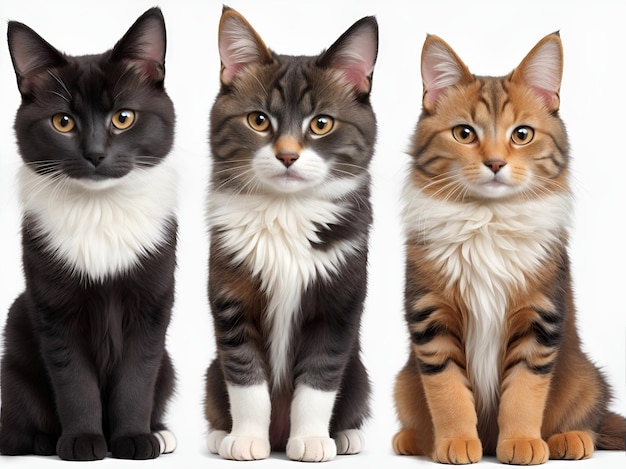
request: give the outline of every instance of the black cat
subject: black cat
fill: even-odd
[[[22,245],[26,288],[10,308],[5,329],[5,347],[1,365],[0,453],[8,455],[30,454],[53,455],[69,460],[103,459],[109,450],[117,458],[148,459],[173,450],[177,442],[161,421],[176,380],[172,364],[164,346],[173,303],[177,226],[175,214],[177,177],[166,158],[173,144],[175,117],[173,106],[164,89],[165,25],[161,11],[155,7],[143,14],[112,49],[102,54],[72,57],[61,53],[25,25],[10,21],[7,38],[22,101],[15,120],[16,139],[24,163],[18,178],[23,212]]]

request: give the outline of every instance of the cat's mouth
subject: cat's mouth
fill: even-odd
[[[477,192],[483,197],[493,199],[507,197],[517,194],[521,189],[519,186],[515,185],[510,182],[498,177],[498,175],[494,175],[491,179],[478,184],[475,190]]]

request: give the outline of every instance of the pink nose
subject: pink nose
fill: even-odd
[[[495,174],[496,174],[507,164],[504,160],[500,159],[493,158],[485,161],[484,160],[484,165],[488,167]]]
[[[283,152],[276,154],[276,158],[281,161],[286,168],[288,168],[299,158],[299,154],[295,153],[292,153]]]

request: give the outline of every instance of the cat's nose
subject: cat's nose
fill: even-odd
[[[280,160],[286,168],[288,168],[299,158],[299,154],[295,153],[283,153],[285,152],[276,154],[276,158]]]
[[[488,167],[494,174],[496,174],[507,164],[504,160],[496,158],[491,158],[484,161],[484,165]]]
[[[105,158],[105,154],[101,153],[86,153],[83,155],[85,159],[92,163],[94,167],[97,167]]]
[[[303,148],[298,139],[288,135],[284,135],[278,138],[274,144],[274,152],[277,159],[281,161],[286,168],[288,168],[298,159]]]

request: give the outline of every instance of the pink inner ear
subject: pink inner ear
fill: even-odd
[[[222,64],[221,79],[223,83],[230,83],[233,79],[247,64],[263,62],[271,60],[271,55],[262,41],[248,23],[241,17],[230,14],[224,17],[220,26],[218,46],[219,50],[220,58]]]
[[[554,109],[554,110],[558,109],[560,104],[560,100],[558,94],[554,92],[541,88],[535,86],[531,86],[531,89],[538,95],[542,98],[546,105],[550,109]]]
[[[347,82],[361,92],[368,92],[370,89],[370,84],[369,75],[371,74],[371,70],[368,70],[364,63],[354,63],[351,67],[341,68],[344,73],[344,77]]]
[[[370,28],[360,28],[359,30],[353,31],[351,36],[343,39],[339,48],[335,50],[334,56],[331,63],[332,68],[343,73],[344,78],[348,84],[352,86],[360,92],[365,93],[369,93],[371,86],[371,82],[370,78],[373,72],[377,51],[377,40],[376,36]]]

